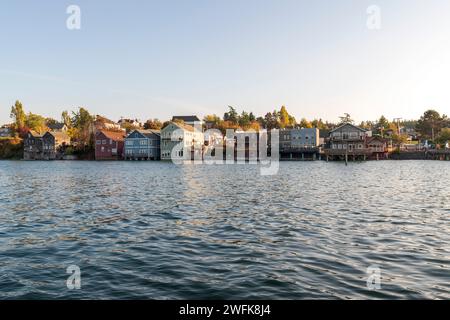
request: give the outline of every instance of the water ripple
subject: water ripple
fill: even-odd
[[[1,161],[0,169],[0,298],[7,299],[255,299],[366,299],[403,299],[407,298],[450,299],[450,194],[448,162],[392,161],[369,162],[344,166],[338,163],[311,162],[305,163],[281,163],[279,175],[261,176],[256,166],[202,166],[192,165],[180,166],[159,162],[17,162]],[[73,291],[66,289],[66,267],[73,264],[80,266],[82,273],[82,289]],[[367,267],[374,265],[381,267],[381,290],[371,291],[366,288]]]

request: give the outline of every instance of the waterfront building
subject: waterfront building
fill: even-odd
[[[124,145],[125,131],[120,131],[98,130],[95,134],[95,160],[118,160],[123,157]]]
[[[353,160],[360,159],[364,160],[373,153],[367,146],[367,139],[372,136],[371,131],[366,130],[349,123],[345,123],[330,131],[328,144],[324,151],[327,159],[333,160],[348,160],[349,155]]]
[[[382,138],[378,136],[376,136],[368,138],[367,142],[367,146],[371,153],[371,158],[379,160],[380,159],[387,159],[389,154],[392,150],[392,144],[390,140]]]
[[[160,146],[160,130],[133,130],[125,139],[124,154],[125,160],[159,160],[161,151]]]
[[[161,160],[172,160],[172,150],[174,150],[174,154],[177,158],[185,160],[202,159],[204,140],[203,132],[192,126],[179,122],[171,122],[161,130]]]
[[[70,145],[70,137],[64,132],[47,132],[44,134],[40,134],[34,131],[30,130],[24,140],[24,160],[53,160],[62,159],[64,152],[66,146]]]
[[[297,128],[293,129],[286,129],[280,130],[279,137],[280,135],[280,151],[281,159],[304,160],[315,160],[319,152],[320,140],[320,134],[319,129],[315,128]]]
[[[220,130],[216,129],[209,129],[204,132],[204,152],[203,150],[204,157],[209,159],[212,157],[216,157],[223,160],[223,156],[225,148],[224,144],[225,140],[223,135]]]
[[[43,145],[42,140],[43,134],[40,134],[34,131],[30,130],[24,139],[24,160],[36,160],[41,158],[42,153],[43,149]]]
[[[253,162],[259,160],[259,132],[253,131],[236,131],[234,136],[235,138],[235,151],[234,156],[236,161],[246,161]],[[230,155],[227,154],[227,160],[231,160],[229,158]]]

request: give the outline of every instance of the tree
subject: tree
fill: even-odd
[[[299,124],[300,127],[303,128],[310,128],[314,127],[312,125],[306,118],[302,118]]]
[[[443,128],[440,133],[437,139],[436,139],[438,143],[442,145],[443,146],[450,141],[450,128]]]
[[[35,131],[41,134],[47,131],[48,129],[47,125],[46,124],[46,119],[40,115],[34,114],[30,112],[26,117],[25,126],[31,130]]]
[[[250,130],[259,131],[261,130],[261,127],[258,121],[254,120],[256,121],[252,121],[246,130]]]
[[[215,114],[211,114],[213,115],[206,115],[203,120],[205,121],[203,122],[208,122],[218,124],[221,120],[221,118]]]
[[[279,119],[279,123],[278,127],[281,128],[287,128],[295,126],[296,122],[295,118],[289,114],[285,106],[282,106],[278,114]]]
[[[434,141],[435,137],[438,136],[442,128],[445,126],[448,119],[445,115],[441,116],[437,111],[430,109],[425,112],[423,116],[418,120],[417,124],[416,129],[420,134],[423,139],[428,139]]]
[[[163,122],[161,129],[162,129],[166,127],[170,124],[171,124],[171,121],[167,121]]]
[[[81,129],[85,129],[86,127],[90,127],[93,121],[94,121],[94,117],[89,113],[87,109],[86,109],[82,107],[80,108],[79,108],[78,112],[72,112],[73,116],[71,120],[72,124],[75,128]]]
[[[238,121],[239,126],[244,129],[249,126],[251,122],[250,117],[250,116],[247,112],[243,111],[241,115],[239,116]]]
[[[94,118],[86,109],[81,107],[77,112],[72,112],[73,116],[71,120],[72,125],[72,129],[70,132],[71,137],[75,139],[78,143],[79,147],[85,150],[88,148],[92,149],[94,146],[93,142],[94,140],[92,129]]]
[[[394,133],[392,136],[392,139],[393,143],[399,146],[403,144],[407,143],[408,139],[408,136],[404,134],[400,134],[400,136],[398,133]]]
[[[276,111],[272,112],[274,113],[270,113],[270,112],[266,114],[263,121],[264,125],[264,129],[265,128],[269,130],[278,128],[278,115]]]
[[[355,121],[351,118],[350,114],[346,113],[344,113],[344,116],[339,117],[340,119],[340,124],[353,124],[354,122]]]
[[[318,128],[320,130],[328,130],[331,128],[328,125],[328,123],[325,123],[321,120],[323,119],[314,119],[311,123],[312,127],[314,128]]]
[[[57,120],[56,120],[52,118],[45,118],[45,122],[47,126],[56,124],[58,123]]]
[[[387,119],[387,118],[382,115],[378,121],[375,125],[375,134],[377,134],[383,137],[384,137],[384,132],[390,128],[390,123]]]
[[[61,120],[63,124],[67,126],[67,128],[71,128],[72,126],[72,120],[68,111],[63,111],[61,116]]]
[[[150,119],[146,121],[144,125],[144,129],[148,130],[149,129],[156,130],[160,130],[161,129],[163,125],[162,122],[157,119]]]
[[[229,107],[229,111],[224,114],[224,121],[228,121],[234,124],[238,124],[238,120],[239,116],[234,107],[230,106]]]
[[[25,127],[26,115],[23,106],[21,102],[17,100],[15,103],[15,105],[11,107],[11,111],[10,116],[14,121],[13,125],[14,129],[17,133],[20,133]]]

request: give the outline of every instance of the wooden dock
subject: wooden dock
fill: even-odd
[[[450,149],[445,149],[441,150],[429,150],[425,151],[425,158],[431,160],[441,160],[450,161]]]

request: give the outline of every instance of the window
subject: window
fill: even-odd
[[[101,145],[101,140],[96,140],[96,144],[99,145]]]
[[[102,144],[105,145],[106,145],[106,140],[102,140]]]

